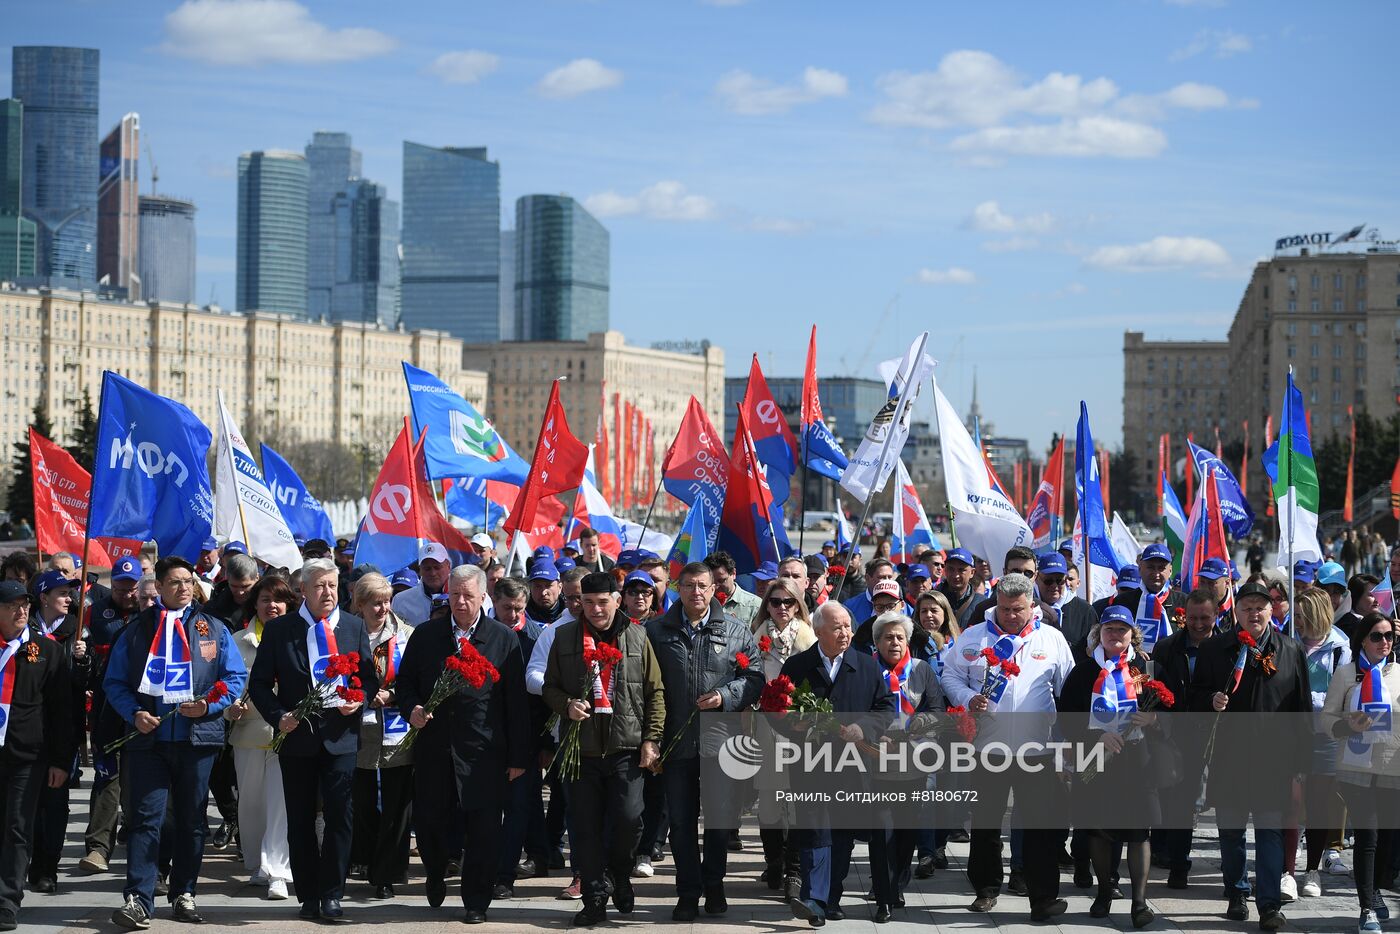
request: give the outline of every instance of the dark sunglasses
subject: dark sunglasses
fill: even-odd
[[[1367,638],[1370,642],[1378,644],[1388,641],[1394,642],[1396,637],[1393,631],[1375,632],[1368,633]]]
[[[796,605],[797,601],[793,598],[788,598],[772,597],[767,600],[769,607],[778,607],[789,608]]]

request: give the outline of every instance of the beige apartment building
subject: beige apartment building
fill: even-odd
[[[386,450],[409,408],[400,361],[432,371],[478,407],[487,401],[487,374],[462,370],[462,341],[439,331],[401,332],[355,323],[320,323],[269,313],[234,314],[192,306],[100,300],[90,293],[41,290],[0,290],[0,443],[6,446],[23,438],[36,402],[42,401],[61,441],[72,439],[85,388],[97,408],[103,369],[111,369],[153,391],[185,403],[208,425],[216,424],[218,389],[246,436],[303,442],[326,441],[378,451]]]

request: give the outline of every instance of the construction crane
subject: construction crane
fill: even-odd
[[[875,343],[881,335],[892,311],[896,306],[901,296],[897,292],[886,305],[879,319],[870,330],[870,338],[862,352],[853,365],[847,363],[847,355],[842,355],[839,359],[843,370],[848,374],[854,376],[865,375],[866,366],[873,352]]]
[[[153,153],[150,144],[148,135],[145,141],[148,159],[151,165],[151,194],[156,196],[158,181],[158,167],[154,159]]]

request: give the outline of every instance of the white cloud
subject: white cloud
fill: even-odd
[[[584,58],[575,60],[546,74],[539,83],[538,90],[544,96],[554,98],[572,98],[590,92],[612,88],[622,84],[624,74],[619,70],[606,67],[595,59]]]
[[[1115,109],[1121,115],[1138,120],[1163,120],[1169,109],[1200,111],[1228,108],[1231,104],[1228,94],[1218,87],[1196,82],[1184,82],[1156,95],[1130,95],[1117,102]],[[1240,101],[1235,105],[1242,108],[1248,107],[1248,102]]]
[[[1171,61],[1182,61],[1209,52],[1213,53],[1215,58],[1222,59],[1252,51],[1253,41],[1249,36],[1237,33],[1230,30],[1203,29],[1198,31],[1187,45],[1173,52],[1169,57]]]
[[[996,200],[979,203],[962,225],[967,229],[983,232],[1000,233],[1042,233],[1052,229],[1054,217],[1048,213],[1028,215],[1018,218],[1002,212]]]
[[[976,283],[976,275],[970,270],[959,267],[950,267],[944,270],[937,270],[926,268],[921,268],[916,275],[916,281],[922,284],[937,285],[951,284],[956,285],[970,285]]]
[[[727,108],[736,113],[750,116],[783,113],[797,105],[817,101],[825,97],[844,97],[849,89],[846,77],[834,71],[808,66],[797,83],[785,85],[776,84],[741,70],[732,71],[723,76],[716,85],[715,91],[723,100]]]
[[[384,54],[396,48],[397,40],[377,30],[362,28],[333,29],[313,19],[308,8],[292,0],[187,0],[165,17],[166,38],[160,48],[168,54],[218,65],[319,64],[359,60]]]
[[[1197,237],[1158,236],[1149,241],[1131,245],[1102,246],[1087,257],[1086,263],[1094,267],[1135,272],[1186,267],[1203,267],[1208,269],[1230,264],[1230,257],[1226,250],[1213,240]]]
[[[1105,156],[1119,158],[1144,158],[1158,155],[1167,145],[1166,135],[1158,129],[1147,124],[1100,116],[1063,121],[1057,124],[1046,124],[1016,127],[990,127],[954,139],[949,146],[956,151],[992,151],[1018,155],[1069,156],[1074,157]]]
[[[444,53],[436,58],[425,70],[448,84],[472,84],[496,70],[499,64],[499,57],[494,54],[477,50],[465,50]]]
[[[610,190],[589,196],[584,201],[585,207],[597,217],[629,216],[634,215],[657,220],[702,221],[714,219],[717,215],[716,204],[709,198],[688,192],[682,183],[672,180],[663,180],[645,188],[635,195],[626,195]]]
[[[748,229],[756,232],[773,233],[787,235],[796,235],[808,232],[815,228],[815,223],[809,220],[795,220],[783,218],[754,217],[747,224]]]
[[[981,244],[981,248],[989,252],[998,253],[1016,252],[1036,249],[1040,244],[1038,238],[1015,236],[1007,239],[986,241]]]

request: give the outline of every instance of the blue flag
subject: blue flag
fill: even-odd
[[[319,539],[332,543],[335,539],[331,522],[318,499],[311,494],[290,464],[277,451],[262,443],[261,450],[263,474],[277,501],[281,513],[295,537],[302,543],[312,539]]]
[[[415,436],[422,436],[424,429],[429,429],[424,446],[424,454],[429,480],[467,477],[503,481],[523,486],[529,472],[529,464],[516,454],[489,422],[469,403],[433,374],[402,362],[409,395]]]
[[[453,481],[445,496],[443,501],[446,512],[470,523],[477,527],[488,530],[496,527],[507,516],[508,508],[488,498],[486,494],[487,481],[483,479],[465,478]]]
[[[1077,429],[1075,457],[1075,479],[1082,531],[1092,564],[1115,569],[1122,566],[1111,544],[1100,482],[1098,463],[1091,432],[1086,404],[1081,400],[1081,411]]]
[[[1214,473],[1225,527],[1234,539],[1244,539],[1253,527],[1254,514],[1235,477],[1226,465],[1211,452],[1196,445],[1188,439],[1188,446],[1203,482],[1208,470]]]
[[[823,422],[814,422],[804,428],[802,440],[806,467],[823,476],[839,481],[849,462],[828,427]]]
[[[212,532],[213,499],[206,461],[213,434],[186,406],[153,393],[111,371],[104,371],[92,487],[90,536],[156,541],[162,555],[176,555],[195,561]]]

